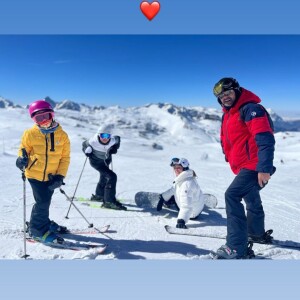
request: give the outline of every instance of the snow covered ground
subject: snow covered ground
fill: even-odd
[[[113,156],[113,170],[118,174],[117,196],[128,208],[127,212],[96,208],[90,208],[78,202],[75,203],[87,219],[97,228],[110,224],[110,230],[105,234],[83,234],[73,237],[75,241],[104,243],[109,245],[104,254],[97,256],[91,251],[77,251],[53,249],[40,244],[27,244],[27,252],[32,259],[52,260],[57,259],[95,259],[99,260],[128,259],[200,260],[208,259],[209,250],[214,250],[223,244],[223,240],[187,236],[171,235],[165,231],[164,225],[176,225],[176,214],[166,212],[144,211],[134,205],[134,194],[139,191],[163,192],[171,185],[174,175],[168,161],[173,157],[186,157],[197,174],[203,192],[215,194],[219,201],[217,209],[205,210],[198,220],[187,223],[190,227],[197,228],[204,233],[216,232],[226,234],[226,218],[224,198],[224,192],[234,177],[225,161],[215,136],[208,137],[205,130],[184,128],[174,118],[167,120],[153,111],[156,118],[162,118],[165,127],[172,123],[173,134],[163,133],[152,139],[140,137],[134,130],[121,131],[115,128],[112,133],[121,135],[121,147],[117,155]],[[21,231],[23,227],[23,183],[20,172],[15,166],[18,148],[23,130],[33,125],[25,109],[0,109],[0,176],[1,180],[0,207],[0,258],[10,260],[20,259],[23,254],[23,235]],[[300,167],[300,132],[281,132],[276,134],[276,142],[275,163],[277,171],[267,186],[261,193],[266,216],[266,229],[274,229],[274,238],[281,240],[291,240],[300,243],[299,227],[300,203],[299,199]],[[71,143],[71,162],[64,189],[69,196],[73,194],[86,158],[81,151],[81,144],[84,138],[88,138],[97,131],[99,123],[74,120],[74,114],[80,117],[80,112],[57,111],[56,117],[70,137]],[[50,218],[70,229],[90,230],[86,222],[72,206],[68,219],[65,218],[70,204],[57,189],[54,194],[50,211]],[[283,260],[300,259],[300,251],[267,245],[254,245],[254,251],[275,260]],[[98,173],[87,162],[76,195],[88,198],[94,192],[98,179]],[[26,211],[28,220],[34,202],[30,186],[27,181],[26,186]],[[163,150],[157,150],[151,147],[153,141],[163,146]],[[215,123],[208,125],[215,130]],[[202,124],[203,129],[208,124]]]

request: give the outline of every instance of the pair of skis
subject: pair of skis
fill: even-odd
[[[31,243],[40,243],[46,246],[48,246],[52,248],[78,251],[85,250],[89,250],[93,249],[94,252],[98,254],[102,254],[106,249],[108,245],[106,244],[103,245],[99,244],[73,242],[68,240],[64,238],[64,242],[60,243],[44,242],[40,240],[37,240],[31,237],[27,237],[26,240]],[[71,234],[90,234],[103,233],[107,232],[110,226],[111,225],[107,225],[95,231],[91,231],[87,232],[77,230],[73,230],[66,233],[66,235]]]

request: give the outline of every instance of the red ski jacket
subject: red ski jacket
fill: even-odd
[[[261,101],[259,97],[253,93],[241,87],[242,93],[234,106],[229,109],[223,108],[224,115],[222,121],[220,136],[221,143],[225,158],[229,163],[233,173],[238,174],[241,169],[244,168],[260,172],[273,174],[273,168],[274,148],[275,142],[273,132],[270,123],[268,115],[264,107],[259,104]]]

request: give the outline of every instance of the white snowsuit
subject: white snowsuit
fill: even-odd
[[[176,203],[180,210],[177,219],[183,219],[187,223],[190,218],[195,218],[200,214],[203,209],[204,205],[204,201],[203,194],[199,185],[196,179],[193,174],[194,174],[193,170],[186,170],[179,174],[175,179],[172,187],[163,193],[162,194],[163,200],[167,201],[173,196],[174,196]]]

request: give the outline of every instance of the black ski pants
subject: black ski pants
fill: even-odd
[[[29,230],[31,235],[39,237],[44,235],[44,233],[48,231],[50,226],[49,211],[52,196],[55,191],[48,190],[49,182],[44,182],[33,179],[28,179],[32,189],[35,202],[33,206],[30,219]]]
[[[248,240],[248,235],[260,236],[265,233],[264,220],[265,216],[260,195],[261,188],[258,183],[258,172],[246,169],[242,169],[235,178],[226,191],[225,196],[227,220],[227,244],[231,249],[235,249],[239,255],[243,256],[246,253]],[[245,201],[247,214],[246,215],[242,202],[242,198]]]
[[[105,161],[101,160],[96,162],[94,160],[90,160],[90,162],[91,166],[99,172],[100,176],[99,181],[96,187],[96,195],[99,196],[104,199],[104,202],[115,202],[116,200],[116,193],[117,175],[111,170],[109,168],[106,164]]]

